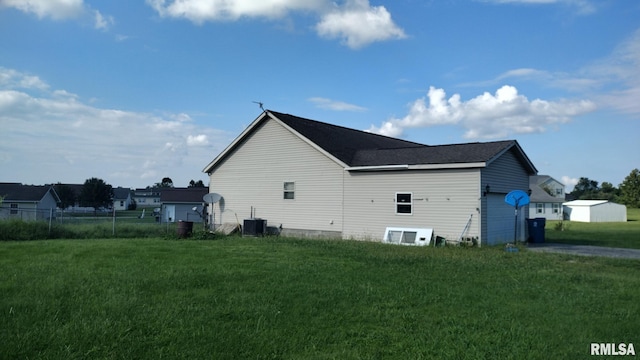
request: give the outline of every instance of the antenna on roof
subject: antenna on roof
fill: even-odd
[[[264,111],[263,103],[262,102],[254,101],[252,102],[258,104],[261,109],[262,110]]]

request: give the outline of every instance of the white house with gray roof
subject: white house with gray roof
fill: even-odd
[[[252,217],[266,219],[269,227],[279,228],[283,234],[331,237],[345,239],[382,240],[386,227],[432,228],[435,235],[449,239],[474,238],[481,244],[497,244],[515,240],[514,208],[504,203],[505,194],[513,190],[528,190],[530,177],[538,171],[515,140],[431,146],[379,135],[267,110],[262,113],[225,149],[202,170],[210,176],[210,192],[221,194],[222,200],[214,208],[216,223],[233,223]],[[525,221],[527,208],[518,220],[517,238],[522,241],[526,238]]]
[[[563,202],[565,202],[565,188],[564,184],[548,175],[535,175],[530,177],[529,189],[531,189],[529,209],[529,218],[544,218],[548,220],[563,220]]]

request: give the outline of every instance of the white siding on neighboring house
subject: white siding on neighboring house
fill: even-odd
[[[234,222],[249,218],[253,206],[256,217],[266,219],[268,226],[282,227],[286,229],[311,229],[339,234],[342,230],[343,168],[334,161],[317,150],[311,145],[289,131],[275,121],[270,119],[261,125],[261,128],[254,132],[231,154],[233,162],[225,161],[218,166],[210,176],[210,191],[220,194],[224,200],[224,209],[220,215],[220,206],[216,206],[215,220],[219,223]],[[294,182],[294,199],[284,199],[284,182]]]
[[[345,179],[345,221],[344,238],[381,240],[386,227],[402,227],[433,228],[435,234],[454,241],[460,236],[470,216],[472,216],[471,225],[465,233],[464,237],[479,237],[479,222],[477,209],[479,205],[478,195],[479,169],[451,169],[449,170],[409,170],[366,172],[350,172]],[[412,194],[412,215],[396,214],[396,201],[395,194],[399,192]]]

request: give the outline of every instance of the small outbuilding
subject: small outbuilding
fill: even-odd
[[[577,200],[569,202],[563,203],[564,220],[583,222],[627,222],[627,213],[626,206],[619,204],[610,202],[606,200]]]
[[[208,189],[196,187],[194,188],[169,188],[163,189],[160,198],[161,202],[162,222],[175,222],[179,221],[202,222],[204,205],[203,196],[208,193]]]

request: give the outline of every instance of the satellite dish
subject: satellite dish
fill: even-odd
[[[505,196],[505,203],[506,203],[517,208],[522,206],[527,205],[530,203],[530,199],[528,194],[525,192],[521,190],[514,190],[510,192]]]
[[[208,203],[215,203],[219,201],[223,197],[219,194],[215,193],[208,193],[203,196],[203,201],[207,202]]]

